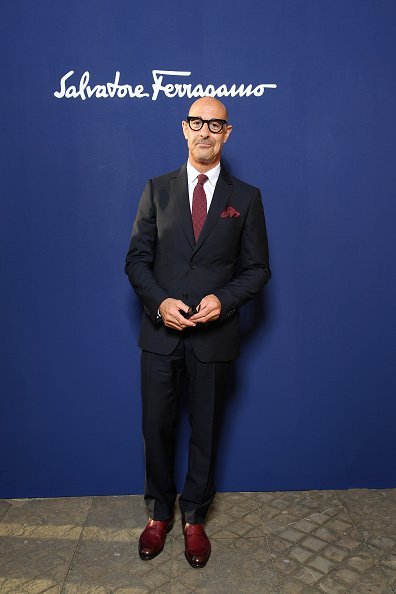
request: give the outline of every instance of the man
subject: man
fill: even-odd
[[[144,312],[140,334],[142,387],[143,425],[146,470],[145,499],[150,519],[139,540],[139,554],[142,559],[151,559],[162,551],[167,533],[173,528],[173,510],[177,494],[173,476],[174,462],[174,438],[177,403],[176,395],[182,371],[186,373],[189,387],[191,435],[189,446],[188,469],[183,490],[179,499],[185,543],[185,556],[192,567],[203,567],[209,558],[211,546],[202,524],[215,495],[214,472],[225,380],[231,362],[239,355],[239,307],[256,294],[270,278],[267,238],[260,190],[229,175],[220,163],[222,149],[232,130],[225,106],[215,98],[203,97],[194,102],[182,127],[188,147],[188,162],[178,170],[150,180],[145,187],[134,224],[125,269],[131,283],[143,304]]]

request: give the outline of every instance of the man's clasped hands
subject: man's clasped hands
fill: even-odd
[[[164,324],[168,327],[180,331],[190,327],[194,327],[200,323],[205,323],[217,320],[221,312],[221,302],[215,295],[211,294],[204,297],[196,307],[195,312],[191,317],[184,317],[188,313],[190,308],[182,300],[171,298],[166,298],[160,305],[159,310]]]

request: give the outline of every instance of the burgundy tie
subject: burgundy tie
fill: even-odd
[[[195,239],[197,241],[200,233],[204,224],[207,214],[207,203],[205,191],[203,185],[208,178],[205,174],[198,175],[198,180],[193,192],[192,211],[192,217],[193,227]]]

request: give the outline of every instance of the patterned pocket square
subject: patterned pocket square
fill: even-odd
[[[238,217],[240,216],[240,212],[239,212],[231,206],[229,206],[221,212],[220,216],[221,218]]]

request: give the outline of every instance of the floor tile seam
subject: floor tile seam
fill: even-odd
[[[317,511],[312,513],[307,516],[306,516],[288,524],[286,524],[279,528],[274,529],[276,530],[283,530],[290,526],[291,526],[305,520],[310,522],[310,518],[315,515],[322,515],[326,513],[328,511],[332,509],[345,509],[345,507],[341,504],[340,506],[335,508],[333,507],[327,508],[326,510],[319,512]],[[317,529],[323,526],[333,519],[334,516],[332,516],[327,519],[324,524],[316,525]],[[279,513],[278,516],[274,516],[278,518],[280,514]],[[271,518],[271,520],[273,519],[275,518]],[[348,515],[350,515],[349,512]],[[261,513],[260,515],[261,518]],[[262,518],[261,519],[263,522]],[[260,511],[261,512],[261,508]]]
[[[45,594],[45,592],[47,592],[53,588],[54,588],[54,585],[53,585],[51,586],[50,586],[44,590],[41,590],[39,594]]]
[[[292,546],[301,545],[301,544],[306,538],[311,536],[316,539],[320,541],[326,546],[328,546],[334,543],[329,543],[325,541],[321,538],[317,536],[310,533],[302,533],[302,536],[296,541],[291,541],[284,537],[281,537],[281,535],[276,533],[271,533],[267,535],[269,536],[278,537],[290,544],[290,548]],[[313,551],[314,554],[318,554],[324,547],[323,547],[317,551]],[[306,546],[302,548],[306,549]],[[308,548],[308,551],[312,550]]]
[[[34,523],[32,524],[28,523],[24,525],[35,527],[33,528],[39,528],[48,526],[63,527],[67,526],[71,528],[78,526],[78,524],[69,524],[59,523],[61,524],[55,523],[50,522],[48,523]],[[68,497],[59,497],[55,498],[51,497],[49,498],[34,498],[26,499],[26,501],[35,501],[40,500],[47,501],[51,501],[55,499],[60,500],[64,500]],[[5,523],[5,524],[9,523],[5,519],[13,507],[11,503],[8,508],[0,519],[0,524]],[[87,514],[91,508],[92,502],[94,497],[92,495],[90,505]],[[19,524],[22,522],[15,522],[15,521],[8,524]],[[87,495],[79,498],[84,499],[88,498]]]
[[[185,583],[185,581],[180,578],[185,575],[183,572],[182,576],[176,576],[172,577],[170,583],[172,587],[173,584],[177,585],[181,585],[186,588],[186,593],[184,594],[195,594],[200,591],[195,588],[191,589],[191,585]],[[196,569],[190,568],[191,572],[195,572],[200,570]],[[217,594],[221,593],[221,591],[217,589]]]
[[[266,539],[268,543],[268,538],[267,534],[264,529],[264,524],[263,519],[261,515],[261,503],[259,500],[258,507],[259,516],[261,523],[261,528],[266,538]]]
[[[369,572],[373,569],[370,567],[361,572],[361,573],[352,566],[348,565],[348,560],[346,560],[339,563],[338,562],[336,566],[330,568],[328,572],[324,574],[323,574],[323,578],[328,576],[333,577],[333,574],[337,571],[341,569],[347,569],[352,570],[358,572],[359,576],[364,576],[368,570]],[[313,568],[320,573],[323,573],[320,569]]]
[[[309,519],[312,515],[316,515],[319,513],[321,515],[326,512],[314,512],[316,513],[311,515],[282,526],[278,528],[274,528],[274,530],[272,534],[279,535],[280,532],[285,530],[290,527],[292,527],[296,524],[304,520],[310,521]],[[328,523],[334,519],[334,516],[328,518],[324,523],[319,525],[315,525],[312,532],[304,533],[302,530],[298,529],[297,530],[305,535],[305,537],[310,535],[314,536],[320,540],[324,541],[319,537],[313,534],[316,529],[320,529],[326,527]],[[352,518],[350,516],[352,527],[356,529],[356,526]]]
[[[148,594],[149,593],[154,592],[158,590],[158,588],[162,588],[169,585],[169,589],[170,589],[171,583],[172,578],[166,574],[157,567],[153,565],[153,568],[148,572],[142,576],[141,575],[140,581],[152,571],[155,569],[156,571],[160,571],[160,573],[165,577],[169,579],[160,586],[154,586],[152,589],[151,587],[146,585],[142,582],[141,582],[144,587],[146,588]]]
[[[339,563],[336,567],[332,567],[329,572],[323,575],[320,579],[325,579],[323,578],[329,577],[342,584],[346,589],[345,594],[348,594],[359,585],[361,579],[367,576],[370,577],[373,567],[366,568],[362,573],[347,564],[348,559]],[[344,568],[355,571],[359,574],[357,580],[350,584],[348,584],[341,579],[334,575],[337,570],[343,569]],[[390,592],[393,592],[392,588],[385,576],[383,576],[387,585],[390,589]],[[374,567],[378,567],[376,563]],[[318,585],[320,586],[320,582]]]
[[[343,499],[342,501],[343,505],[349,516],[353,522],[353,523],[356,528],[356,525],[354,517],[352,511],[345,501]]]
[[[325,573],[318,579],[315,578],[307,564],[314,557],[321,553],[320,551],[312,554],[312,556],[303,562],[297,559],[293,558],[299,564],[301,568],[307,571],[315,581],[314,588],[319,587],[323,589],[320,581],[327,577],[331,577],[342,584],[346,589],[345,594],[348,594],[358,583],[358,581],[349,585],[344,582],[333,575],[336,571],[343,568],[350,569],[352,568],[348,565],[348,559],[339,562],[326,573]],[[282,582],[290,578],[295,579],[303,586],[306,585],[293,575],[288,575],[284,576],[281,572]],[[359,574],[359,577],[363,577],[370,574],[372,567]],[[392,588],[385,576],[383,576],[392,593],[393,592]],[[321,571],[316,569],[317,573],[322,573]],[[274,565],[274,570],[278,573]],[[378,566],[375,562],[375,566],[378,567]]]
[[[277,553],[272,550],[271,547],[270,542],[268,542],[268,537],[271,535],[266,535],[266,539],[268,544],[268,548],[271,556],[271,560],[273,568],[279,584],[279,587],[281,594],[283,591],[282,583],[291,576],[284,577],[282,573],[278,571],[275,565],[274,558]],[[306,570],[311,576],[315,581],[315,586],[317,583],[317,581],[309,570],[304,565],[300,560],[296,560],[299,564],[301,568]],[[297,580],[304,588],[305,584]],[[312,558],[313,556],[318,553],[313,553]],[[296,577],[292,579],[297,579]]]
[[[302,587],[305,587],[306,585],[303,581],[299,580],[296,576],[292,574],[290,575],[283,575],[280,571],[278,574],[278,572],[275,566],[274,565],[274,569],[278,579],[280,583],[280,588],[282,588],[283,584],[286,580],[291,579],[296,580],[298,584],[302,585]],[[300,565],[300,570],[302,569],[309,573],[314,580],[314,582],[315,582],[313,587],[320,587],[323,589],[319,582],[313,575],[311,572],[301,561],[297,560]]]
[[[306,492],[306,494],[302,494],[305,492],[294,491],[290,492],[291,491],[280,491],[276,498],[278,498],[291,493],[295,494],[292,501],[289,505],[294,506],[305,502],[308,498],[312,504],[314,495],[310,495],[311,491]],[[317,493],[323,493],[323,492],[331,494],[330,503],[338,498],[336,491],[323,490]],[[259,492],[264,494],[269,492]],[[321,502],[318,502],[318,506],[319,504]]]
[[[272,550],[270,545],[269,538],[272,534],[265,533],[265,536],[268,549],[271,559],[271,563],[279,585],[279,590],[281,594],[283,592],[282,587],[282,575],[280,572],[278,573],[274,560],[274,556],[276,556],[276,552]],[[261,513],[260,516],[262,523],[262,528],[264,532],[264,524],[261,517]],[[297,560],[300,564],[301,567],[304,567],[302,563],[298,560]],[[292,543],[294,544],[290,546],[294,546],[298,543]],[[312,558],[315,554],[316,553],[312,553]],[[301,539],[302,540],[304,539],[304,535]],[[261,507],[259,504],[259,508]],[[258,538],[260,537],[255,537]]]
[[[332,577],[344,587],[346,588],[345,593],[343,594],[348,594],[355,585],[356,587],[356,583],[349,585],[341,581],[330,575],[332,571],[331,569],[327,574],[324,574],[317,580],[308,567],[305,566],[301,561],[297,560],[300,565],[300,569],[302,569],[309,573],[314,581],[314,583],[311,587],[315,589],[319,587],[325,593],[330,594],[330,592],[319,582],[328,576]],[[283,576],[283,582],[291,578],[291,579],[295,580],[303,587],[307,586],[303,581],[298,579],[295,575],[291,575],[287,575]],[[337,570],[338,568],[332,568]],[[319,570],[317,570],[320,574]]]
[[[243,515],[237,516],[232,518],[232,521],[236,522],[238,521],[242,521],[247,516],[251,514],[257,514],[258,518],[261,519],[259,513],[259,509],[257,506],[257,509],[253,510],[247,510]],[[221,515],[227,516],[227,514],[223,512]],[[253,529],[254,527],[254,526],[250,524],[252,527]]]
[[[224,515],[228,516],[231,509],[235,509],[236,506],[231,505],[226,507],[215,506],[210,510],[210,514],[207,515],[206,521],[211,520],[212,516],[215,517],[219,515]],[[242,505],[243,506],[238,506],[243,510],[243,514],[235,517],[243,517],[251,513],[257,512],[258,508],[257,506],[253,508],[248,508]]]
[[[351,513],[350,514],[348,510],[349,515],[351,518],[354,526],[357,532],[361,535],[364,540],[364,541],[366,544],[368,539],[363,529],[359,527],[359,523],[357,523]],[[375,524],[375,523],[376,522],[372,523]],[[386,539],[386,534],[385,537]]]
[[[71,570],[72,565],[78,549],[82,540],[82,536],[92,509],[94,501],[97,497],[93,496],[85,518],[83,523],[79,537],[73,551],[67,571],[64,579],[61,586],[61,590],[60,594],[64,594],[64,589],[69,575]]]
[[[259,509],[259,503],[257,503],[257,505],[255,508],[251,509],[241,506],[237,506],[243,508],[243,514],[239,516],[236,516],[236,519],[241,519],[248,515],[252,513],[258,513]],[[231,506],[231,509],[235,507],[236,506]],[[226,512],[230,510],[224,510]],[[226,513],[223,515],[227,515]]]
[[[18,587],[23,587],[30,582],[35,579],[37,578],[28,578],[27,580],[23,581],[23,583],[18,585]],[[50,586],[53,588],[54,586],[55,585]],[[6,577],[5,579],[8,581],[8,580]],[[23,579],[22,577],[21,579]],[[39,593],[41,594],[41,592]],[[7,586],[7,583],[6,584]]]
[[[0,519],[0,523],[1,523],[5,520],[4,519],[8,514],[12,508],[13,507],[12,504],[9,504],[9,505],[5,512],[1,517]]]
[[[12,524],[17,525],[21,532],[17,533],[8,533],[0,535],[0,539],[4,538],[17,539],[30,539],[48,541],[61,541],[63,542],[77,539],[73,536],[69,537],[71,532],[81,528],[83,524],[72,524],[68,525],[64,524],[63,525],[50,523],[44,524],[33,524],[24,522],[23,525],[21,522],[15,523],[9,523],[5,522],[4,524],[9,528]],[[44,529],[48,532],[53,527],[66,529],[62,533],[56,534],[52,534],[48,537],[45,533],[39,534],[36,533]],[[31,532],[27,535],[26,530]]]
[[[9,507],[12,507],[10,506],[7,508],[6,508],[3,514],[3,515],[0,516],[0,524],[2,523],[3,519],[6,515],[8,513]]]
[[[200,591],[196,589],[190,590],[191,586],[184,581],[183,576],[188,572],[184,572],[181,576],[174,576],[171,580],[171,584],[181,585],[186,588],[186,594],[196,594]],[[273,594],[284,594],[278,582],[277,590]],[[217,594],[221,594],[223,592],[228,592],[228,590],[218,589],[220,588],[216,587]],[[195,569],[191,569],[192,572],[199,571]],[[278,579],[276,572],[274,570],[275,577]]]
[[[268,539],[268,535],[265,535],[265,538],[268,551],[270,555],[271,564],[274,574],[276,578],[279,592],[279,594],[284,594],[283,591],[280,577],[276,569],[274,562],[273,552],[272,552],[270,544]]]
[[[242,540],[248,540],[263,539],[267,536],[264,532],[263,534],[259,536],[235,535],[235,537],[225,536],[227,537],[219,537],[215,535],[210,535],[208,532],[208,538],[209,536],[210,540],[217,541],[222,541],[227,540],[231,541]]]
[[[172,587],[173,579],[173,574],[176,561],[176,559],[174,555],[174,544],[179,541],[177,541],[175,537],[170,540],[171,547],[170,556],[170,582]]]
[[[345,584],[345,582],[339,580],[341,579],[332,578],[335,579],[347,588],[345,594],[349,594],[358,586],[361,580],[360,579],[361,577],[365,577],[366,575],[370,575],[365,572],[361,575],[359,575],[359,577],[357,581],[352,583],[353,584]],[[390,593],[387,594],[389,594],[392,592],[392,588],[390,588]]]
[[[188,584],[182,579],[186,572],[185,572],[179,576],[175,576],[171,577],[170,585],[172,586],[172,584],[181,585],[186,588],[187,591],[186,594],[194,594],[196,591],[196,589],[190,590],[191,586]],[[199,571],[196,569],[190,568],[191,571]]]
[[[355,514],[358,516],[356,521],[355,518],[353,510],[349,507],[348,507],[347,503],[343,502],[344,507],[345,507],[348,512],[349,515],[355,523],[362,515],[361,513],[359,514]],[[377,507],[377,506],[375,505],[373,506],[376,511]],[[382,517],[383,514],[382,513],[378,514]],[[372,491],[375,489],[371,489],[368,491]],[[384,491],[382,490],[376,490],[379,491]],[[340,492],[343,493],[343,491]]]
[[[321,554],[321,551],[316,552],[310,550],[303,547],[301,547],[305,552],[309,553],[309,557],[302,562],[300,559],[294,557],[290,557],[297,562],[302,566],[307,563],[311,561],[320,554]],[[283,553],[279,552],[278,555],[282,556]],[[278,553],[271,553],[276,556],[277,554]],[[288,554],[284,555],[284,556],[288,557]]]
[[[239,522],[245,523],[246,525],[250,526],[251,529],[255,528],[255,525],[250,523],[251,522],[243,522],[244,518],[249,515],[254,514],[258,521],[262,524],[262,522],[260,516],[259,510],[258,509],[253,511],[249,511],[241,516],[227,520],[227,522],[223,527],[222,525],[218,526],[213,526],[214,529],[218,530],[229,529],[228,527],[231,523],[231,525],[235,524]],[[210,527],[210,522],[206,522],[205,525],[208,529],[209,531]]]
[[[335,546],[339,548],[346,553],[347,557],[341,561],[337,561],[337,566],[341,566],[345,564],[351,555],[355,555],[364,548],[365,543],[359,540],[359,547],[357,550],[353,551],[344,547],[337,542],[337,540],[330,543],[324,543],[327,545],[321,549],[315,550],[310,549],[302,544],[303,538],[296,542],[285,541],[290,544],[289,549],[293,547],[300,546],[304,551],[310,555],[303,563],[307,563],[317,556],[322,556],[329,561],[334,561],[328,558],[325,554],[326,550],[329,546]],[[301,562],[298,558],[296,561]],[[279,554],[283,554],[280,551]],[[294,557],[291,558],[295,559]]]
[[[297,562],[302,566],[305,567],[305,565],[309,565],[313,560],[319,556],[323,557],[328,561],[336,564],[332,567],[331,567],[327,574],[323,575],[328,575],[335,570],[344,568],[351,569],[350,565],[348,565],[348,561],[351,557],[348,557],[341,561],[334,561],[325,556],[323,551],[321,550],[313,552],[309,550],[304,548],[303,550],[309,553],[311,553],[309,557],[303,561],[295,557],[291,559]],[[357,551],[352,554],[356,554],[359,552]],[[283,554],[279,553],[279,557]],[[287,553],[285,556],[288,557]]]
[[[149,565],[149,561],[144,561],[139,559],[140,562],[146,564],[148,568],[145,572],[140,574],[138,579],[142,580],[144,578],[150,574],[150,572],[154,571],[159,572],[170,580],[170,576],[163,570],[161,569],[162,565],[166,564],[166,563],[171,561],[171,559],[170,559],[162,564],[158,565]]]
[[[235,539],[240,538],[248,538],[247,534],[248,535],[254,528],[243,535],[237,533],[228,528],[226,529],[233,535],[231,536],[218,536],[216,537],[216,531],[212,534],[210,534],[208,530],[206,531],[209,537],[212,538],[216,538],[222,540],[227,539],[233,539],[235,536]],[[266,535],[265,534],[263,530],[263,534],[260,536],[253,537],[255,536],[249,537],[250,538],[262,538]]]
[[[355,521],[348,508],[345,506],[348,513],[352,521],[354,528],[356,532],[359,536],[359,541],[363,543],[364,548],[369,554],[370,556],[374,561],[376,567],[379,567],[385,578],[387,584],[390,586],[389,582],[386,578],[385,573],[381,566],[379,564],[380,560],[375,556],[370,548],[367,543],[367,539],[366,536],[358,526],[355,522]]]
[[[373,553],[370,547],[368,546],[366,537],[365,539],[364,537],[363,543],[364,547],[370,555],[374,561],[374,565],[381,573],[383,577],[391,592],[396,592],[393,588],[391,584],[388,579],[383,566],[381,562],[381,559],[378,559]],[[357,530],[359,534],[361,534],[360,530],[356,527]]]

